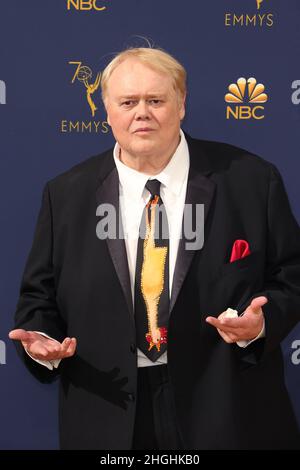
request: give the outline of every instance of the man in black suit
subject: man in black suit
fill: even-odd
[[[280,343],[300,319],[300,235],[280,176],[274,165],[231,145],[195,140],[184,134],[179,127],[185,113],[185,70],[172,56],[160,50],[139,48],[122,52],[105,69],[102,79],[102,92],[109,122],[116,140],[114,149],[85,161],[46,184],[32,249],[25,269],[16,316],[16,329],[10,332],[29,371],[42,382],[50,382],[60,375],[60,442],[63,449],[269,449],[299,447],[298,429],[284,382],[283,364]],[[165,208],[168,224],[168,242],[159,246],[154,239],[151,214],[159,207]],[[147,223],[146,243],[140,244],[138,236],[141,219],[145,215]]]

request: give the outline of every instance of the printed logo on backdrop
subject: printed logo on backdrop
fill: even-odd
[[[107,7],[104,4],[107,2],[103,0],[66,0],[67,10],[72,11],[72,10],[83,11],[91,11],[91,10],[100,12],[106,10]]]
[[[258,81],[253,77],[247,79],[241,76],[236,83],[229,84],[228,89],[229,93],[225,94],[225,102],[229,104],[226,109],[226,119],[232,119],[240,120],[251,119],[260,120],[264,118],[264,108],[263,104],[267,102],[268,96],[265,92],[265,85],[256,82]]]
[[[2,80],[0,80],[0,104],[6,104],[6,85],[4,81]]]
[[[246,27],[269,28],[274,25],[274,14],[267,9],[271,0],[249,0],[241,2],[236,0],[239,6],[236,11],[232,12],[225,12],[225,27]],[[242,2],[243,10],[242,11],[240,6]],[[247,10],[244,9],[245,3],[247,6]]]
[[[76,68],[72,76],[71,83],[73,91],[77,93],[78,100],[80,100],[80,104],[78,107],[81,111],[82,117],[86,116],[86,119],[79,119],[74,116],[72,119],[63,119],[61,122],[61,133],[88,133],[107,134],[109,131],[109,127],[107,122],[104,118],[104,110],[101,105],[101,93],[100,88],[101,74],[100,70],[94,74],[89,66],[77,61],[70,61],[69,65]]]
[[[292,83],[292,89],[294,90],[291,97],[292,103],[295,105],[299,105],[300,103],[300,80],[294,80]]]
[[[4,341],[0,340],[0,365],[5,365],[6,363],[6,343]]]
[[[299,365],[300,363],[300,340],[294,340],[291,346],[291,348],[293,351],[292,355],[291,356],[291,361],[293,365]]]

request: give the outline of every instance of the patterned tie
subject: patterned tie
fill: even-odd
[[[160,195],[160,181],[155,180],[148,180],[145,186],[152,195],[143,212],[138,243],[135,283],[135,318],[137,337],[137,346],[151,361],[155,362],[167,349],[167,337],[169,313],[169,234],[167,217],[164,205]]]

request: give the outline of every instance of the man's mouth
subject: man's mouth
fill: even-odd
[[[142,127],[144,128],[138,128],[138,129],[133,132],[135,133],[145,133],[149,132],[154,131],[154,129],[146,127]]]

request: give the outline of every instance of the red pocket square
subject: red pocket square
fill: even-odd
[[[233,262],[245,257],[249,255],[250,253],[249,245],[247,241],[245,240],[235,240],[234,244],[233,245],[231,254],[230,258],[230,262]]]

